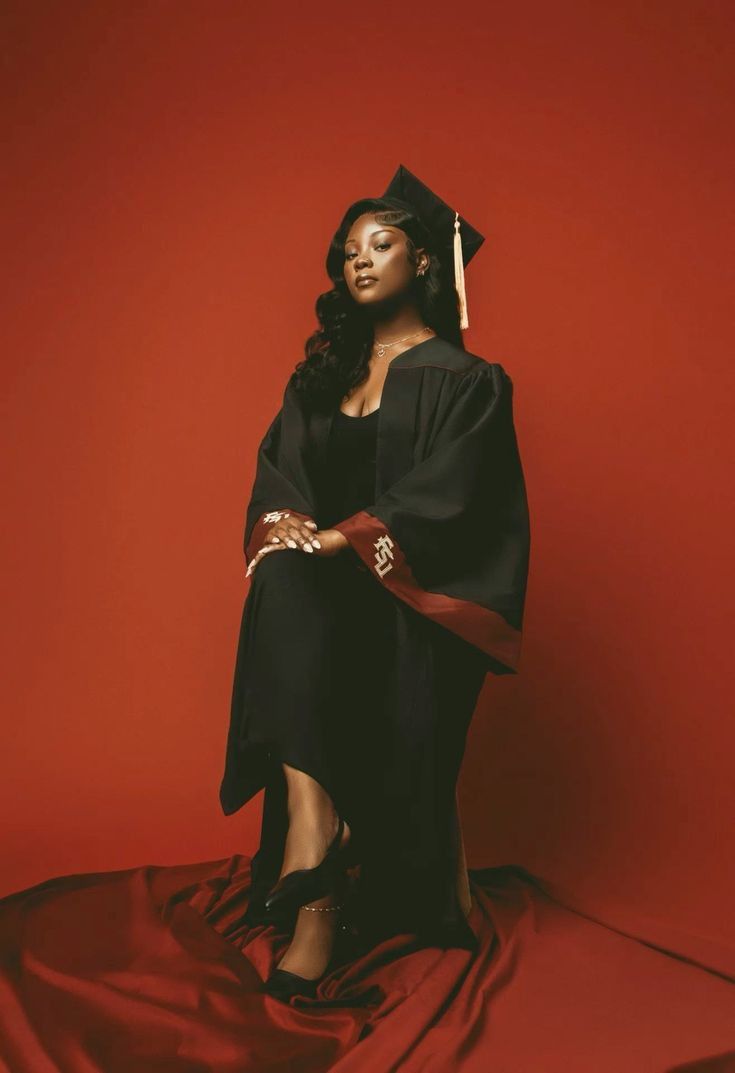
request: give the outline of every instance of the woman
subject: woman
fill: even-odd
[[[362,199],[349,207],[331,243],[326,266],[334,287],[316,302],[320,325],[286,386],[281,407],[262,440],[246,522],[245,552],[252,584],[243,610],[220,804],[229,815],[265,786],[261,842],[255,857],[247,921],[293,926],[293,939],[265,985],[277,997],[315,993],[317,982],[335,965],[337,920],[358,943],[372,944],[394,933],[412,932],[420,944],[473,947],[475,938],[458,901],[456,878],[458,843],[455,791],[467,730],[485,674],[516,673],[529,557],[528,503],[512,419],[512,382],[502,367],[464,351],[460,330],[467,324],[462,271],[483,238],[446,204],[401,165],[382,198]],[[349,884],[348,868],[357,864],[360,878]]]

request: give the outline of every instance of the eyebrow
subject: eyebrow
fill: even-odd
[[[384,228],[381,228],[371,233],[370,237],[371,237],[384,231],[388,231],[392,233],[396,233],[396,229],[388,227]],[[357,240],[349,237],[345,241],[345,245],[349,242],[353,242]]]

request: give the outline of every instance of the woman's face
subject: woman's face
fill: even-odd
[[[409,256],[408,237],[400,228],[380,224],[372,213],[357,217],[350,228],[345,243],[344,277],[351,295],[356,302],[366,307],[398,296],[409,290],[418,272],[426,269],[430,260],[424,250],[418,250],[418,260],[414,264]]]

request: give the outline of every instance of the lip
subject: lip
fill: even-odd
[[[358,276],[356,279],[356,286],[360,288],[365,287],[377,282],[376,277],[366,276]]]

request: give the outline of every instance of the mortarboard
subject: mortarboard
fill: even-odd
[[[464,278],[464,269],[484,241],[484,236],[479,232],[420,180],[401,164],[396,171],[384,193],[383,197],[395,197],[409,204],[415,211],[434,236],[439,250],[453,249],[455,286],[459,298],[460,316],[460,327],[465,330],[468,326],[467,305]]]

